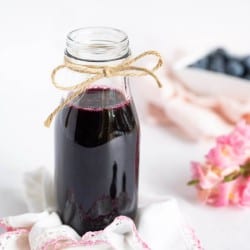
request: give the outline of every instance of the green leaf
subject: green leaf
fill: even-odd
[[[190,181],[186,184],[190,186],[192,185],[195,185],[199,183],[199,180],[197,179],[195,179]]]

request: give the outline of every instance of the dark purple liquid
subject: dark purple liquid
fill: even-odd
[[[138,174],[139,162],[139,126],[133,102],[125,100],[123,94],[113,89],[109,89],[93,88],[88,90],[73,106],[69,106],[63,109],[58,115],[56,120],[55,135],[55,159],[56,169],[55,176],[57,195],[57,208],[63,222],[71,226],[81,234],[90,231],[103,229],[107,225],[112,222],[115,217],[119,215],[124,215],[134,218],[136,213],[137,205]]]

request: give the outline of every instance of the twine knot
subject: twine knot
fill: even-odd
[[[66,56],[64,59],[64,64],[60,65],[53,70],[51,75],[52,83],[55,87],[61,90],[67,90],[72,92],[60,105],[56,107],[54,111],[48,116],[44,123],[45,127],[49,127],[55,115],[67,105],[86,90],[91,84],[103,78],[108,78],[116,76],[143,76],[148,75],[154,78],[154,79],[160,88],[162,85],[160,81],[154,72],[162,66],[163,62],[161,55],[155,51],[147,51],[135,57],[126,59],[119,64],[115,66],[106,66],[94,65],[84,65],[78,64],[71,62]],[[71,86],[66,87],[56,82],[55,78],[58,71],[64,68],[67,68],[75,72],[83,74],[90,74],[91,76],[85,80],[81,82]],[[134,65],[134,63],[148,56],[154,56],[157,60],[156,65],[151,69],[144,67],[139,67]]]
[[[107,78],[111,77],[113,72],[111,71],[113,71],[111,67],[104,67],[103,69],[103,73],[104,77],[108,77]]]

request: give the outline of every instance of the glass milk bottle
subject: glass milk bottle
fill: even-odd
[[[129,85],[129,77],[116,76],[116,77],[103,78],[89,85],[86,90],[67,105],[56,115],[55,132],[55,180],[58,212],[63,222],[73,227],[80,235],[88,231],[93,231],[102,229],[114,220],[116,216],[123,215],[135,218],[137,205],[140,136],[139,123]],[[75,30],[67,35],[67,46],[65,52],[65,57],[76,64],[93,65],[115,65],[123,61],[130,55],[129,42],[127,35],[120,30],[100,27],[94,27]]]

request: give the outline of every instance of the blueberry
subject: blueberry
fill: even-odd
[[[229,61],[226,66],[226,72],[231,75],[238,77],[242,77],[244,74],[245,70],[244,66],[240,61],[236,59],[233,59]]]
[[[207,69],[207,68],[209,64],[209,59],[206,57],[205,57],[201,59],[196,62],[195,63],[190,65],[190,67],[205,69]]]
[[[216,72],[223,72],[221,73],[225,72],[225,60],[223,56],[221,55],[215,55],[211,56],[210,60],[210,64],[209,69]]]
[[[244,78],[248,80],[250,80],[250,73],[249,73],[245,75]]]
[[[205,69],[207,68],[209,63],[209,59],[206,57],[203,58],[198,61],[198,63],[199,67]]]
[[[225,56],[227,55],[227,51],[224,49],[222,48],[218,48],[212,52],[212,55],[216,55]]]
[[[250,72],[250,56],[248,56],[244,58],[243,61],[244,64],[247,70]]]

